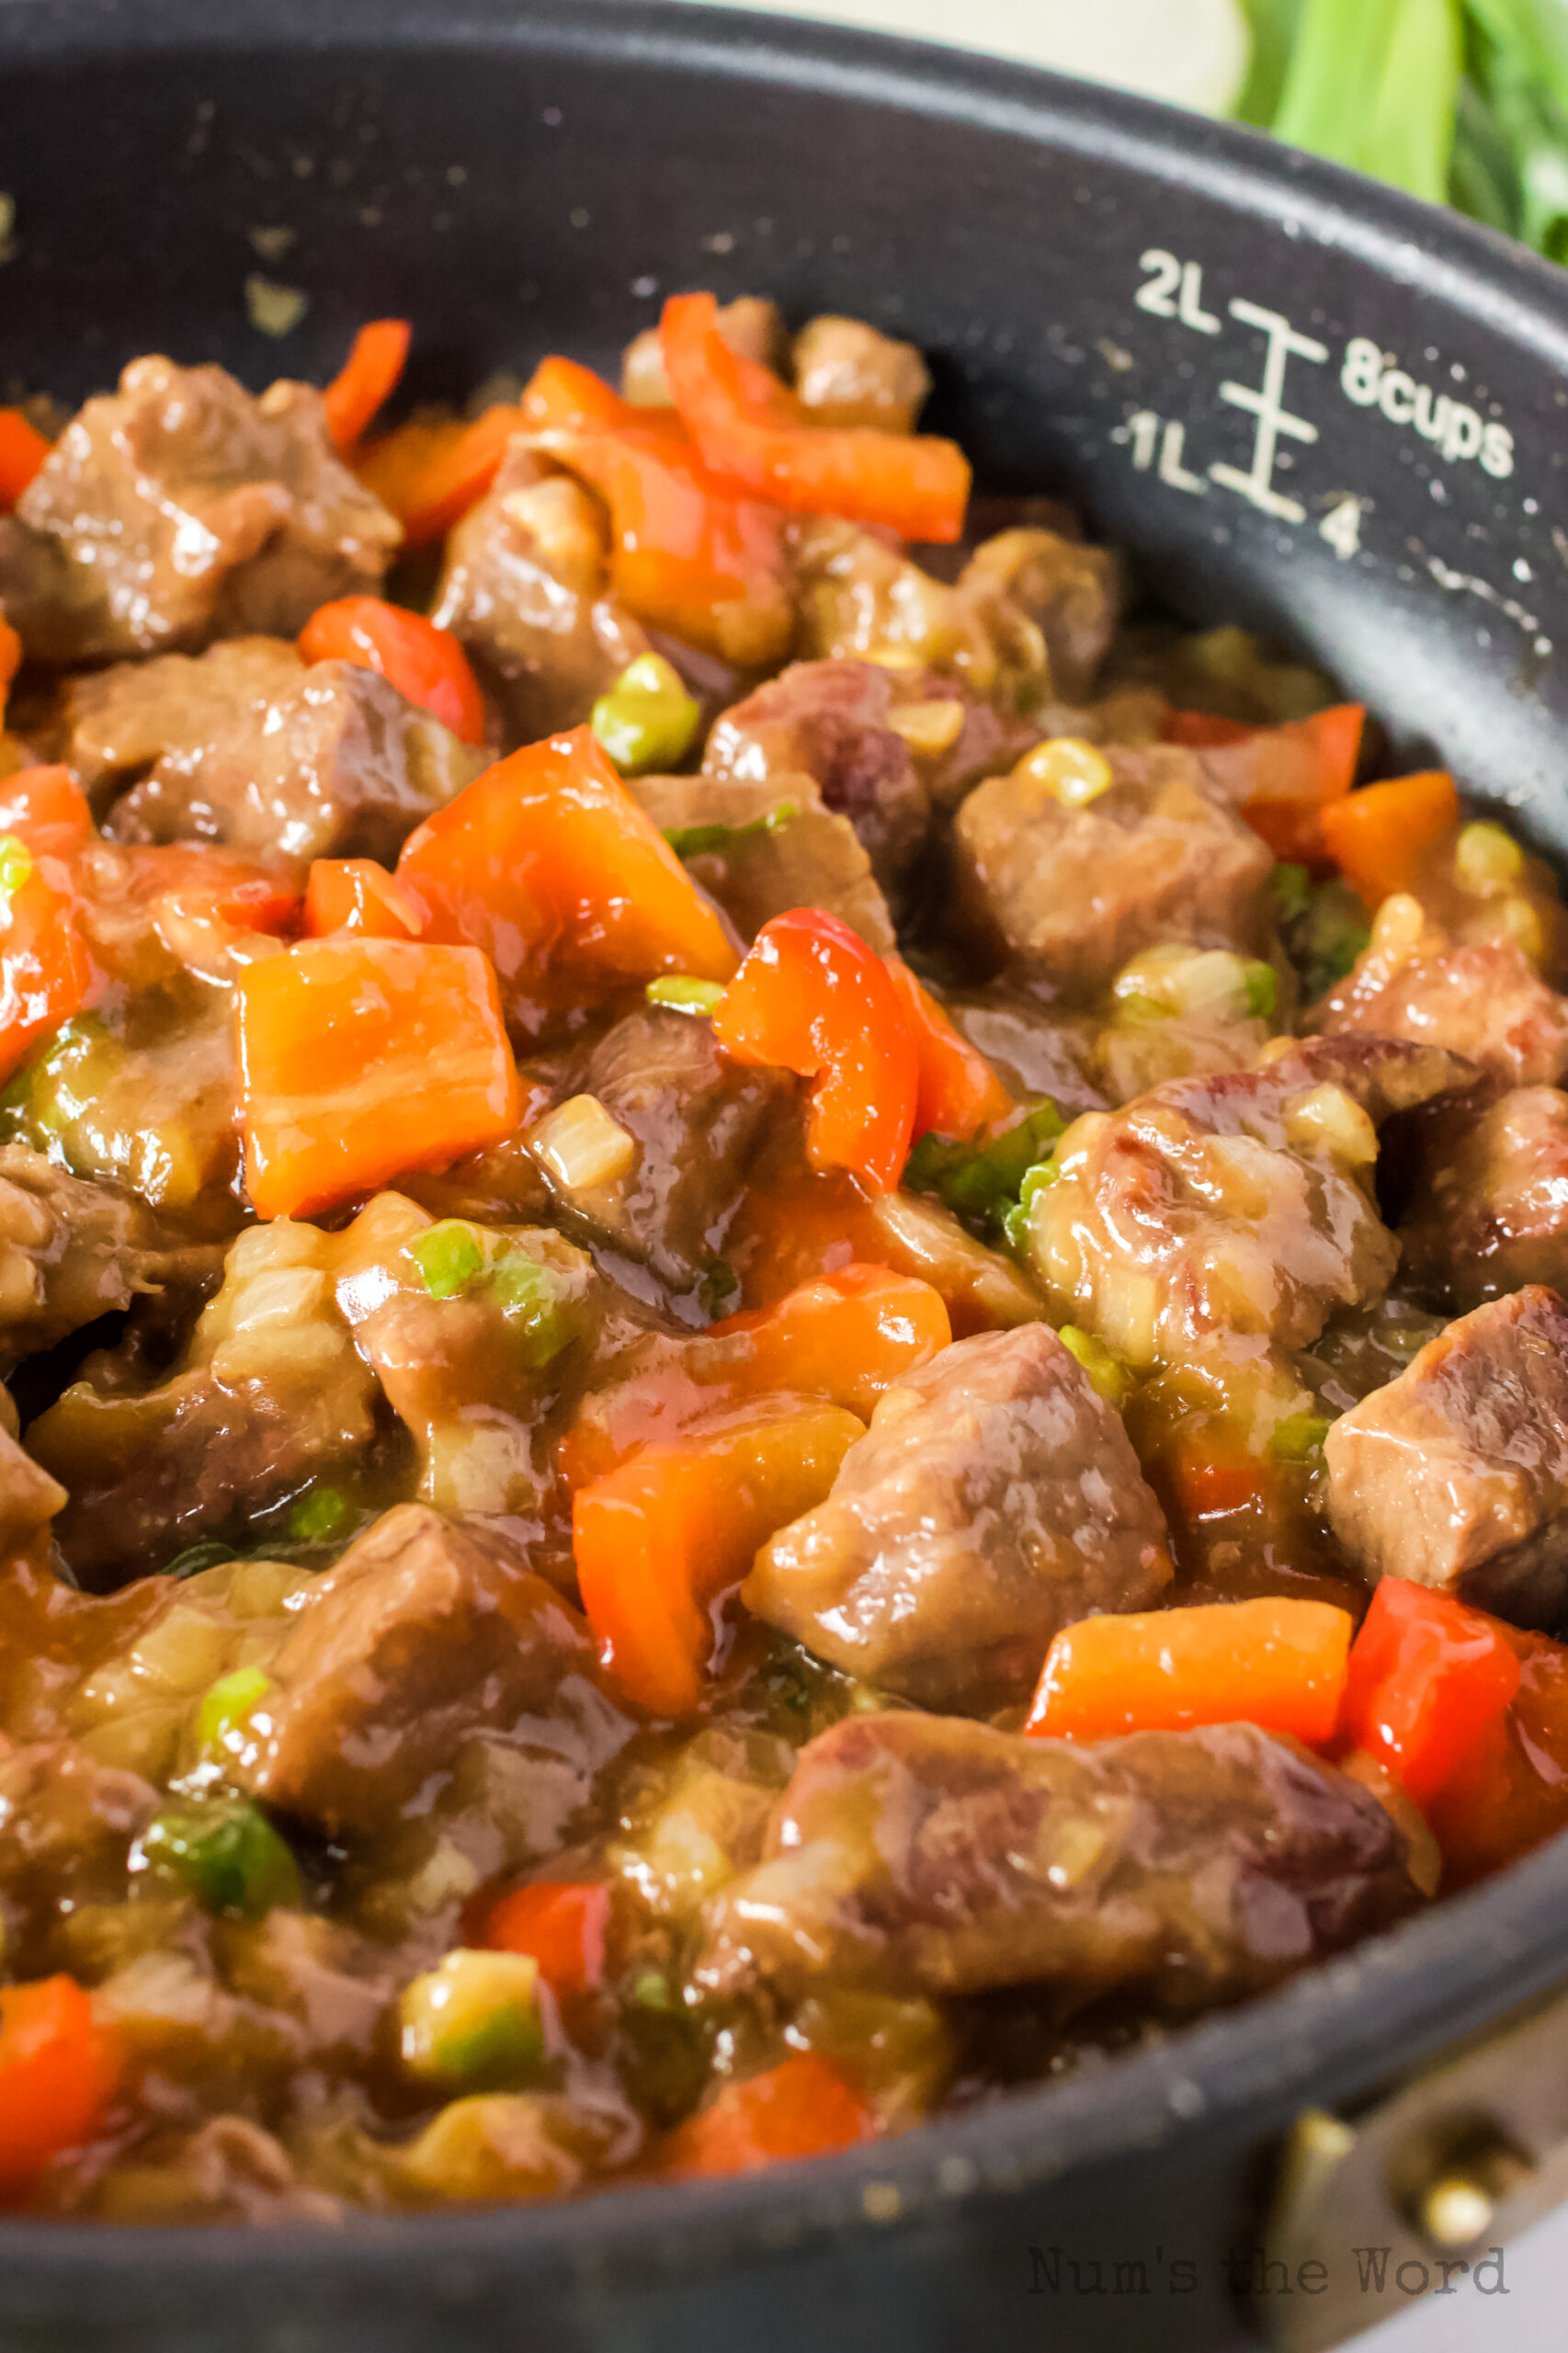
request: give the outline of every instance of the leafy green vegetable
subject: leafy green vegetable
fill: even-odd
[[[259,1918],[276,1904],[299,1902],[301,1889],[297,1867],[289,1847],[260,1810],[247,1801],[220,1801],[165,1810],[154,1817],[138,1843],[142,1861],[173,1875],[205,1911],[213,1915]]]
[[[785,801],[759,817],[739,824],[716,824],[665,830],[665,838],[683,861],[700,855],[727,852],[736,843],[774,833],[799,814],[798,804]]]
[[[907,1189],[934,1193],[957,1214],[976,1228],[1000,1233],[1030,1170],[1047,1157],[1051,1146],[1066,1126],[1053,1101],[1043,1097],[1019,1123],[979,1146],[949,1142],[930,1132],[917,1143],[905,1166],[903,1181]]]
[[[1290,51],[1274,130],[1280,138],[1391,183],[1430,201],[1442,202],[1446,196],[1461,70],[1460,28],[1457,0],[1307,0]]]

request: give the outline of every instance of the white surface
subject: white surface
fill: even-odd
[[[1568,2343],[1568,2211],[1563,2209],[1537,2225],[1505,2252],[1501,2280],[1506,2293],[1481,2295],[1467,2292],[1457,2279],[1451,2296],[1422,2298],[1401,2315],[1353,2339],[1346,2353],[1562,2353]]]
[[[1239,0],[964,0],[960,7],[952,0],[729,0],[731,4],[953,42],[968,48],[1073,73],[1211,113],[1225,112],[1239,93],[1249,60],[1250,40]]]

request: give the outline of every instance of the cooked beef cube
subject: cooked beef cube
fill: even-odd
[[[1075,1358],[1046,1324],[959,1340],[878,1401],[867,1437],[849,1449],[826,1501],[777,1534],[761,1550],[741,1596],[747,1608],[848,1673],[930,1707],[985,1714],[1028,1696],[1055,1632],[1089,1613],[1145,1608],[1171,1574],[1163,1515],[1141,1472],[1119,1415],[1096,1392]]]
[[[885,665],[905,676],[924,669],[957,678],[977,698],[989,699],[1005,713],[1028,716],[1051,692],[1050,663],[1044,635],[1006,590],[981,580],[962,588],[918,565],[889,535],[828,517],[795,517],[786,528],[798,601],[795,652],[805,658],[857,658]]]
[[[52,1346],[69,1335],[183,1274],[192,1254],[168,1246],[156,1219],[142,1201],[109,1184],[80,1180],[23,1145],[0,1146],[0,1367],[13,1367],[22,1357]]]
[[[889,723],[895,690],[888,672],[875,664],[844,659],[795,664],[724,714],[711,731],[703,764],[706,774],[752,782],[772,782],[785,774],[805,773],[814,779],[828,810],[847,816],[867,850],[879,883],[892,896],[900,891],[927,834],[930,802],[906,739]]]
[[[1271,920],[1267,887],[1274,858],[1258,835],[1207,790],[1195,756],[1176,746],[1136,750],[1107,748],[1114,782],[1086,805],[1067,806],[1025,769],[988,779],[965,800],[954,824],[960,885],[976,926],[995,937],[1008,954],[1052,983],[1087,996],[1102,987],[1134,953],[1165,939],[1267,953]]]
[[[647,647],[641,628],[608,594],[609,548],[605,511],[590,492],[515,443],[490,491],[450,533],[433,620],[460,639],[496,689],[506,712],[508,743],[523,744],[588,721],[595,702]]]
[[[1165,1082],[1115,1114],[1086,1114],[1061,1139],[1054,1154],[1058,1178],[1036,1193],[1029,1213],[1028,1259],[1048,1299],[1138,1367],[1182,1361],[1218,1330],[1261,1335],[1288,1348],[1311,1345],[1335,1307],[1365,1304],[1387,1289],[1399,1248],[1381,1219],[1369,1187],[1381,1121],[1473,1080],[1472,1067],[1436,1050],[1392,1040],[1317,1039],[1292,1048],[1260,1070]]]
[[[157,1808],[157,1792],[136,1774],[104,1765],[73,1740],[52,1739],[9,1747],[0,1734],[0,1934],[4,1935],[7,1975],[40,1973],[51,1963],[46,1942],[52,1926],[79,1903],[121,1895],[129,1849]]]
[[[1549,986],[1521,947],[1513,941],[1454,942],[1423,921],[1416,901],[1402,896],[1383,903],[1369,945],[1347,977],[1307,1014],[1307,1026],[1329,1033],[1355,1032],[1408,1039],[1465,1054],[1488,1076],[1510,1086],[1556,1084],[1568,1074],[1568,1000]]]
[[[108,812],[104,829],[119,842],[156,843],[196,838],[301,865],[317,857],[371,856],[392,864],[413,828],[479,775],[486,760],[370,669],[337,660],[300,668],[280,690],[259,693],[228,648],[219,647],[197,662],[171,655],[120,678],[114,693],[121,710],[139,713],[121,722],[125,734],[163,735],[163,745],[149,771]],[[218,687],[230,675],[239,689],[226,717],[216,709]],[[191,679],[209,668],[213,674],[187,701]]]
[[[330,1267],[337,1238],[280,1220],[243,1233],[229,1251],[222,1288],[201,1315],[185,1357],[157,1387],[142,1386],[137,1362],[97,1358],[27,1432],[29,1451],[69,1489],[72,1501],[56,1526],[61,1547],[84,1583],[98,1586],[138,1567],[157,1567],[191,1538],[301,1484],[313,1471],[362,1455],[375,1436],[375,1383],[334,1300]]]
[[[429,1507],[409,1505],[382,1515],[312,1590],[275,1663],[256,1756],[245,1759],[237,1775],[256,1795],[335,1835],[366,1836],[384,1828],[436,1774],[449,1769],[460,1739],[481,1727],[510,1727],[527,1713],[551,1713],[563,1680],[592,1677],[595,1650],[584,1623],[542,1578],[503,1563]]]
[[[962,1035],[991,1061],[1018,1100],[1048,1095],[1069,1118],[1084,1110],[1106,1108],[1106,1098],[1086,1068],[1094,1050],[1095,1026],[1086,1019],[1062,1013],[1020,993],[999,986],[970,994],[950,994],[944,1000],[949,1014]]]
[[[622,1169],[595,1181],[577,1183],[547,1136],[539,1152],[557,1200],[574,1225],[648,1265],[662,1282],[679,1291],[699,1283],[720,1256],[748,1172],[773,1120],[786,1114],[794,1098],[793,1083],[780,1071],[740,1066],[721,1051],[707,1021],[658,1006],[627,1015],[596,1048],[586,1066],[583,1087],[627,1138]]]
[[[1560,1620],[1568,1602],[1568,1309],[1554,1291],[1535,1285],[1472,1310],[1427,1344],[1400,1376],[1333,1423],[1326,1440],[1330,1516],[1336,1536],[1369,1583],[1390,1574],[1448,1591],[1521,1624],[1549,1626]]]
[[[733,349],[764,366],[781,371],[789,361],[789,338],[778,304],[767,298],[743,296],[719,307],[716,323],[721,335]],[[668,407],[672,405],[664,368],[660,330],[655,326],[644,330],[627,346],[622,361],[622,394],[628,401],[640,407]]]
[[[1423,1174],[1413,1205],[1400,1233],[1405,1274],[1415,1294],[1462,1311],[1533,1282],[1568,1292],[1568,1093],[1538,1085],[1511,1090],[1476,1118]]]
[[[892,339],[866,323],[825,313],[811,320],[793,340],[793,369],[796,392],[816,422],[828,426],[869,426],[910,434],[932,385],[922,354],[912,345]]]
[[[66,429],[0,532],[0,600],[32,659],[55,665],[204,645],[215,637],[257,632],[292,638],[323,601],[376,586],[402,535],[397,522],[346,467],[325,431],[319,394],[302,385],[280,381],[256,399],[218,366],[181,369],[156,356],[129,365],[115,394],[90,400]]]
[[[932,672],[895,675],[890,721],[909,745],[935,809],[951,813],[984,779],[1010,771],[1043,737],[1036,716],[1025,716],[983,697],[964,682]]]
[[[1091,1747],[1002,1733],[975,1722],[903,1713],[851,1718],[809,1744],[771,1822],[765,1859],[710,1904],[697,1983],[727,1994],[766,1983],[790,2000],[828,1983],[904,1995],[963,1994],[1031,1983],[1051,1989],[1064,2014],[1117,1992],[1177,2015],[1256,1993],[1410,1912],[1418,1902],[1402,1832],[1366,1789],[1290,1743],[1241,1723],[1183,1733],[1148,1733]]]
[[[892,920],[866,849],[846,817],[829,813],[812,777],[785,772],[754,781],[712,775],[633,779],[628,789],[662,831],[716,826],[745,829],[716,849],[689,857],[688,870],[730,918],[747,943],[771,916],[802,905],[816,906],[846,922],[880,954],[897,946]],[[783,813],[770,827],[761,824],[776,812]]]
[[[1004,593],[1041,632],[1048,651],[1053,693],[1069,701],[1083,701],[1089,694],[1116,630],[1125,598],[1125,570],[1116,554],[1046,529],[1026,527],[1005,531],[978,547],[960,580],[960,592]]]
[[[125,788],[160,767],[172,779],[197,770],[215,745],[251,725],[261,729],[272,706],[300,685],[305,668],[293,643],[283,639],[248,636],[221,642],[198,657],[172,654],[74,675],[62,689],[59,751],[100,815]]]

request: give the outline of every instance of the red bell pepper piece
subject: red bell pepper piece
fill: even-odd
[[[0,619],[0,717],[4,712],[10,688],[24,658],[24,650],[18,633],[7,623]]]
[[[463,742],[477,745],[484,742],[487,721],[483,695],[460,640],[423,617],[367,595],[335,600],[316,609],[299,636],[298,651],[307,665],[339,659],[372,670],[388,680],[408,701],[426,710]]]
[[[881,959],[843,922],[819,909],[801,907],[767,921],[712,1015],[715,1038],[737,1061],[784,1067],[813,1081],[808,1134],[809,1155],[818,1167],[845,1167],[873,1191],[895,1190],[910,1149],[919,1088],[919,1053],[898,991]]]
[[[93,2139],[113,2090],[118,2071],[118,2052],[113,2037],[95,2024],[89,1996],[69,1975],[0,1988],[0,2200],[22,2193],[52,2157]]]
[[[337,932],[358,933],[380,938],[415,939],[424,929],[424,914],[407,888],[372,858],[316,859],[310,868],[305,896],[304,930],[309,937],[323,937]]]
[[[0,408],[0,511],[11,511],[51,452],[52,445],[17,407]]]
[[[602,1987],[611,1893],[608,1882],[536,1881],[502,1897],[488,1912],[481,1939],[487,1948],[526,1954],[537,1960],[541,1974],[560,1999],[578,1998]]]
[[[1424,1807],[1459,1773],[1483,1735],[1503,1718],[1520,1686],[1520,1660],[1499,1622],[1444,1594],[1387,1575],[1380,1581],[1352,1649],[1340,1726],[1341,1744],[1374,1756],[1417,1805]]]
[[[0,832],[18,835],[36,855],[68,861],[95,831],[88,804],[68,767],[53,765],[23,768],[0,780]]]
[[[368,323],[357,334],[344,368],[324,392],[323,404],[328,433],[341,449],[357,442],[394,390],[404,369],[411,335],[410,324],[404,320],[387,319]]]
[[[1166,739],[1207,751],[1207,767],[1238,804],[1242,814],[1280,858],[1321,866],[1328,856],[1323,812],[1349,794],[1355,780],[1366,716],[1363,706],[1349,704],[1324,710],[1305,720],[1269,728],[1248,728],[1203,715],[1171,711],[1163,729]]]
[[[440,540],[489,490],[521,420],[517,407],[505,404],[493,405],[473,421],[409,419],[392,432],[365,446],[356,459],[355,469],[359,478],[403,525],[403,545],[411,550]]]
[[[494,972],[476,949],[342,935],[304,942],[248,967],[239,981],[239,1034],[247,1189],[262,1219],[306,1214],[369,1191],[405,1170],[437,1166],[504,1139],[517,1127],[520,1110],[519,1081],[503,1022]]]
[[[671,2132],[664,2143],[659,2169],[664,2177],[714,2177],[739,2175],[776,2163],[821,2155],[873,2137],[876,2128],[873,2113],[835,2066],[817,2052],[795,2052],[764,2074],[725,2086],[711,2104]]]
[[[720,331],[716,298],[707,293],[672,297],[664,309],[660,338],[671,395],[706,466],[720,481],[794,511],[831,515],[893,529],[906,540],[951,543],[961,536],[971,481],[970,464],[955,443],[932,437],[893,434],[875,427],[833,427],[818,426],[776,377],[732,351]]]
[[[507,981],[562,959],[579,972],[617,982],[673,972],[723,981],[735,970],[736,955],[723,923],[656,827],[628,792],[587,727],[524,748],[495,765],[418,827],[403,850],[396,874],[424,908],[431,938],[469,941],[484,949]]]
[[[913,1132],[916,1139],[931,1131],[956,1140],[969,1140],[983,1127],[1006,1118],[1015,1107],[1012,1097],[985,1056],[963,1039],[942,1007],[896,953],[884,960],[915,1038],[918,1061],[918,1089]]]
[[[1458,792],[1452,775],[1442,771],[1425,771],[1369,785],[1326,807],[1321,815],[1325,847],[1346,881],[1369,906],[1375,908],[1385,896],[1410,888],[1423,853],[1460,820]]]
[[[1568,1825],[1568,1646],[1540,1634],[1492,1621],[1520,1661],[1520,1686],[1506,1714],[1494,1718],[1466,1753],[1461,1768],[1447,1780],[1425,1810],[1442,1851],[1445,1886],[1465,1886],[1525,1854]]]
[[[93,968],[77,923],[66,868],[55,858],[36,858],[20,835],[0,833],[0,1084],[13,1073],[33,1043],[82,1008],[93,983]]]
[[[583,364],[557,354],[541,360],[522,393],[519,422],[533,433],[597,423],[613,427],[647,422],[647,414],[623,400],[601,377]]]

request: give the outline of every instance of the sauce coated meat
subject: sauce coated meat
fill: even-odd
[[[375,418],[358,349],[328,393],[144,357],[63,428],[0,528],[0,2206],[114,2222],[251,2222],[549,2198],[800,2158],[896,2131],[1271,1988],[1568,1824],[1567,928],[1554,876],[1443,777],[1366,780],[1360,710],[1234,627],[1192,635],[1140,610],[1124,564],[1048,501],[971,502],[962,453],[918,431],[923,358],[859,322],[687,296],[630,348],[619,389],[561,355],[483,417]]]

